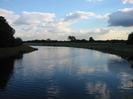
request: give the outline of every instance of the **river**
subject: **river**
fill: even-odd
[[[25,54],[17,59],[9,59],[0,61],[0,99],[133,99],[133,70],[130,64],[125,60],[115,55],[107,54],[101,52],[85,49],[76,48],[62,47],[52,47],[36,46],[39,50],[26,54]]]

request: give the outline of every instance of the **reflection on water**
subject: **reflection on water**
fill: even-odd
[[[10,59],[6,60],[0,60],[0,89],[5,89],[6,86],[13,72],[14,60],[13,59]]]
[[[1,59],[0,62],[0,89],[3,90],[5,89],[7,84],[10,79],[11,75],[12,76],[14,68],[14,63],[16,58],[16,60],[21,60],[23,56],[24,55],[20,54],[16,56],[11,58],[5,59]]]
[[[118,86],[122,89],[133,88],[133,69],[131,69],[127,62],[128,61],[122,60],[110,60],[108,64],[108,66],[111,71],[111,73],[112,71],[114,75],[120,80],[120,85]]]
[[[114,55],[106,54],[100,52],[83,49],[61,47],[39,47],[38,46],[39,50],[28,54],[26,54],[22,57],[20,56],[21,59],[17,60],[11,59],[4,61],[0,61],[0,95],[0,99],[23,99],[27,98],[36,99],[133,99],[133,70],[128,62]]]
[[[87,83],[86,87],[86,91],[88,95],[96,96],[94,97],[97,99],[110,99],[110,93],[108,89],[106,84],[103,82],[90,82],[88,83]]]

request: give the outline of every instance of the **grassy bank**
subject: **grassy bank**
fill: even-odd
[[[21,53],[26,53],[36,50],[36,49],[24,44],[24,45],[19,46],[15,47],[14,47],[0,48],[0,59],[8,58],[16,56],[20,54]]]
[[[107,53],[109,53],[117,55],[130,60],[133,60],[133,47],[132,45],[128,45],[125,43],[100,43],[96,42],[98,43],[94,42],[95,43],[83,42],[79,43],[75,42],[52,42],[48,43],[28,43],[31,45],[46,46],[62,46],[69,47],[84,48],[91,49],[101,51]]]

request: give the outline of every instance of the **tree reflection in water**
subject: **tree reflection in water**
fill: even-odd
[[[13,72],[14,64],[14,59],[5,59],[7,60],[3,59],[5,60],[0,60],[0,89],[5,89],[6,86]]]
[[[10,78],[11,78],[12,74],[13,74],[14,66],[15,59],[20,60],[18,59],[22,59],[23,55],[21,54],[20,54],[16,56],[11,58],[5,59],[0,59],[0,89],[3,90],[6,88],[7,84],[8,83]]]

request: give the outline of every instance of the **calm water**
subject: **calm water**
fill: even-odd
[[[24,54],[20,59],[14,60],[13,59],[5,60],[0,61],[0,99],[133,99],[133,70],[128,62],[114,55],[106,54],[99,52],[86,49],[71,48],[63,47],[39,47],[38,46],[39,50],[28,54]]]

